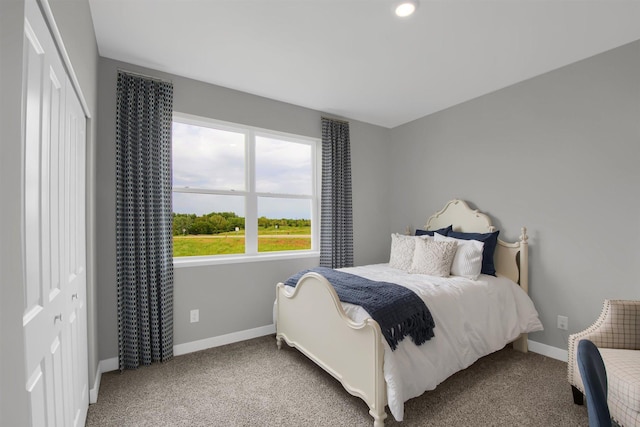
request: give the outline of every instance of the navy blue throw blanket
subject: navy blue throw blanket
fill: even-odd
[[[340,300],[344,302],[362,306],[380,326],[382,333],[392,350],[396,349],[399,342],[403,340],[405,336],[410,336],[416,345],[421,345],[434,336],[433,330],[435,326],[432,316],[422,299],[411,290],[394,283],[372,281],[363,277],[323,267],[319,267],[302,271],[290,277],[284,284],[295,287],[299,279],[308,272],[316,272],[325,277],[333,286]]]

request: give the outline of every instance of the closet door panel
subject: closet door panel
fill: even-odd
[[[26,360],[25,385],[29,395],[32,426],[84,426],[88,404],[88,374],[86,317],[85,172],[85,116],[68,77],[46,23],[35,0],[27,0],[25,4],[24,99],[24,224],[24,254],[26,273],[23,322]]]

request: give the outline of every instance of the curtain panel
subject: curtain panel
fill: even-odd
[[[171,178],[171,138],[173,87],[171,83],[119,71],[117,83],[116,143],[116,239],[119,366],[120,370],[134,369],[139,366],[169,360],[173,355],[173,270]]]
[[[342,121],[322,118],[322,174],[321,207],[320,263],[322,267],[336,268],[349,267],[353,266],[353,237],[352,194],[349,123]]]

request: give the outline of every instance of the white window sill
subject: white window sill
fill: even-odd
[[[293,259],[298,259],[320,257],[320,251],[305,251],[303,252],[290,252],[268,253],[252,255],[246,255],[242,254],[236,255],[210,256],[173,257],[173,262],[174,268],[182,268],[215,265],[221,265],[243,263],[248,263],[268,261],[275,261]]]

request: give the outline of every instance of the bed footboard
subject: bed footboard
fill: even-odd
[[[386,386],[383,373],[384,348],[382,342],[383,337],[378,323],[371,319],[361,323],[355,323],[346,316],[335,291],[328,281],[321,275],[311,272],[302,276],[292,294],[288,296],[284,284],[278,283],[276,290],[277,309],[276,320],[276,338],[279,349],[283,339],[291,346],[296,348],[338,380],[348,392],[363,399],[370,408],[369,414],[374,418],[374,427],[383,427],[386,416]]]

